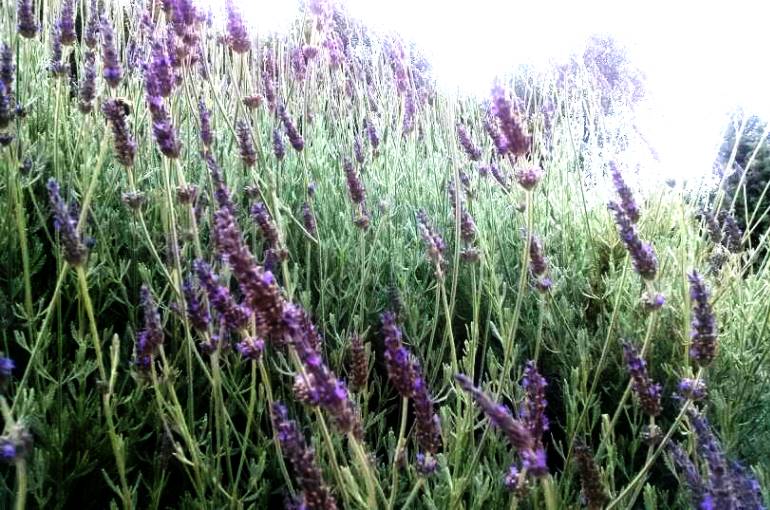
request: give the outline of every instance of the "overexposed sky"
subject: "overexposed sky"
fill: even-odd
[[[649,100],[641,109],[640,123],[662,159],[659,174],[697,175],[710,170],[714,146],[719,140],[726,113],[740,106],[770,118],[770,61],[767,42],[770,31],[770,2],[742,0],[723,2],[676,0],[638,2],[599,0],[574,1],[566,0],[523,1],[509,0],[344,0],[351,13],[379,31],[395,31],[416,43],[429,56],[439,88],[486,97],[496,76],[521,63],[543,64],[564,59],[571,53],[580,53],[582,42],[592,33],[610,33],[628,47],[631,57],[648,76]],[[292,0],[239,0],[245,15],[259,30],[282,31],[295,13],[297,3]],[[201,0],[216,5],[218,0]]]

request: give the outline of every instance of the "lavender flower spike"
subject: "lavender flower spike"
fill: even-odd
[[[652,280],[656,277],[658,262],[654,250],[651,245],[640,240],[637,232],[632,222],[621,206],[614,202],[609,202],[608,207],[614,214],[619,234],[628,251],[633,263],[635,271],[641,275],[645,280]]]
[[[60,193],[60,189],[57,181],[52,178],[47,182],[47,187],[54,216],[54,225],[56,230],[60,232],[61,240],[64,250],[64,258],[66,262],[72,266],[80,266],[85,260],[87,251],[77,230],[77,219],[73,218],[69,209],[61,197]]]
[[[358,173],[350,160],[346,158],[343,162],[343,169],[345,173],[349,193],[352,202],[358,205],[364,204],[365,198],[365,189]]]
[[[213,144],[213,132],[211,126],[211,115],[202,96],[199,100],[198,105],[200,125],[200,136],[201,142],[206,149],[210,149]]]
[[[466,129],[462,124],[458,122],[456,128],[458,139],[463,148],[471,161],[477,161],[481,159],[481,151],[472,141]]]
[[[61,34],[61,44],[68,46],[74,44],[77,37],[75,27],[74,0],[63,0],[61,10],[60,18],[58,22],[58,26]]]
[[[434,412],[434,403],[432,397],[429,392],[426,382],[418,363],[413,359],[413,371],[416,375],[413,382],[413,402],[415,417],[415,434],[417,442],[424,451],[430,454],[437,454],[442,444],[440,417]]]
[[[115,36],[112,25],[106,16],[102,16],[100,22],[100,31],[102,40],[103,77],[111,88],[116,88],[121,82],[123,75],[123,70],[119,60],[118,52],[116,46]]]
[[[5,43],[0,46],[0,80],[8,91],[12,90],[15,77],[16,68],[13,59],[13,50],[11,46]]]
[[[257,160],[257,155],[251,137],[249,126],[244,120],[239,120],[236,125],[236,131],[240,152],[241,159],[247,167],[253,166]]]
[[[126,105],[119,99],[112,98],[105,101],[102,106],[102,111],[112,128],[115,144],[115,149],[116,157],[123,166],[129,167],[133,165],[134,158],[136,151],[136,145],[131,135],[127,120]]]
[[[716,356],[718,332],[715,315],[709,302],[710,294],[703,278],[697,271],[693,271],[688,277],[690,284],[690,297],[693,304],[693,313],[691,323],[692,328],[691,337],[690,358],[697,366],[704,367],[709,366]]]
[[[662,389],[661,385],[653,382],[649,376],[645,360],[641,357],[639,352],[635,346],[628,342],[624,342],[623,347],[624,359],[633,382],[633,389],[639,399],[640,404],[644,412],[651,416],[656,416],[660,414],[661,410],[661,395]]]
[[[93,109],[93,102],[96,95],[96,55],[91,49],[85,53],[83,75],[79,89],[79,99],[78,108],[83,113],[90,113]]]
[[[272,420],[274,429],[281,445],[283,454],[290,464],[297,480],[298,484],[302,491],[302,500],[301,507],[314,510],[337,510],[336,502],[322,478],[322,473],[317,463],[314,450],[307,445],[296,422],[288,418],[287,408],[280,402],[276,401],[272,407]]]
[[[100,31],[99,24],[100,17],[98,5],[98,0],[90,0],[88,12],[88,18],[85,30],[84,31],[83,39],[86,47],[93,50],[98,45],[99,29]]]
[[[455,379],[463,390],[469,393],[478,406],[488,418],[492,425],[500,429],[506,437],[512,446],[521,452],[528,451],[532,451],[535,445],[535,441],[526,425],[513,417],[510,411],[506,406],[496,403],[481,390],[473,385],[472,381],[466,376],[462,374],[456,374]]]
[[[443,254],[446,248],[446,245],[443,239],[435,230],[431,225],[426,213],[422,210],[417,211],[417,219],[418,229],[428,252],[428,257],[436,268],[436,277],[440,279],[444,277],[443,268],[445,261]]]
[[[17,5],[17,18],[18,22],[17,27],[19,34],[23,37],[30,39],[36,37],[39,27],[36,21],[32,0],[18,0]]]
[[[637,223],[639,219],[640,215],[639,209],[634,198],[630,188],[626,184],[615,162],[613,160],[610,164],[610,169],[614,186],[620,200],[620,205],[632,223]]]
[[[209,265],[201,260],[195,260],[194,267],[202,287],[206,290],[210,303],[219,314],[222,320],[224,327],[230,331],[236,331],[246,326],[251,315],[251,310],[247,307],[236,303],[228,288],[219,284],[218,279]]]
[[[210,316],[208,308],[200,301],[192,282],[188,278],[183,285],[183,291],[185,299],[187,316],[190,323],[197,330],[204,333],[208,328],[210,321]]]
[[[149,370],[152,359],[157,350],[163,342],[164,338],[160,317],[157,306],[149,289],[146,285],[142,285],[140,292],[140,300],[144,313],[144,326],[137,336],[135,350],[135,364],[142,370]]]
[[[303,150],[305,141],[302,136],[298,131],[287,111],[284,105],[278,105],[278,114],[283,124],[290,142],[290,143],[295,150],[299,152]]]
[[[507,151],[514,156],[520,156],[529,152],[532,140],[531,136],[527,134],[526,130],[518,116],[513,110],[512,102],[507,98],[504,90],[497,85],[492,92],[493,99],[492,112],[497,118],[499,122],[500,128],[507,141]]]
[[[251,47],[250,38],[241,14],[235,5],[233,0],[226,0],[225,5],[227,20],[227,42],[233,52],[240,53],[245,53],[249,51]]]
[[[411,398],[413,395],[415,378],[417,377],[410,359],[409,351],[402,345],[402,334],[401,330],[396,323],[396,318],[393,312],[388,311],[381,315],[382,327],[382,331],[384,339],[385,351],[384,355],[389,381],[403,398]]]

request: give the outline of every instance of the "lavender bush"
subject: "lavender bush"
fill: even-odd
[[[747,238],[769,240],[770,236],[738,227],[722,191],[663,188],[644,193],[634,187],[633,162],[602,159],[622,152],[622,137],[608,131],[601,80],[585,80],[597,67],[581,60],[551,76],[515,68],[480,101],[440,93],[420,52],[407,42],[377,35],[330,0],[310,0],[288,33],[270,36],[253,30],[239,1],[223,1],[222,12],[209,13],[193,0],[117,2],[89,0],[20,0],[0,5],[0,222],[0,508],[422,508],[759,509],[768,506],[770,474],[770,252]],[[573,135],[593,126],[581,142]]]

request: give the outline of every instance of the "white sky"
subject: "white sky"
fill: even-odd
[[[640,115],[645,134],[659,153],[661,161],[656,173],[678,177],[700,175],[710,170],[714,145],[719,141],[725,113],[739,106],[770,118],[770,54],[768,50],[770,27],[770,2],[742,0],[725,1],[651,0],[640,2],[597,0],[346,0],[351,13],[380,31],[396,31],[416,43],[428,56],[440,87],[486,98],[496,75],[519,63],[545,63],[551,60],[561,60],[572,52],[580,52],[581,44],[592,32],[610,33],[627,46],[633,59],[647,75],[649,98]],[[296,2],[290,0],[239,0],[245,15],[260,30],[282,30],[295,13]],[[217,4],[218,0],[203,0]]]

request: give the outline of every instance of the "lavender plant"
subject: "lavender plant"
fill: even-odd
[[[254,32],[243,3],[227,0],[220,14],[190,0],[131,2],[17,1],[1,8],[0,85],[0,287],[0,414],[0,508],[64,508],[82,506],[84,493],[97,508],[464,508],[766,508],[770,446],[770,260],[760,218],[731,218],[717,190],[635,189],[635,161],[606,159],[637,134],[613,128],[593,68],[583,63],[558,75],[506,68],[487,99],[460,98],[437,87],[419,48],[395,37],[383,38],[330,0],[311,0],[284,34]],[[611,185],[610,217],[598,198]],[[703,234],[699,211],[711,212]]]

